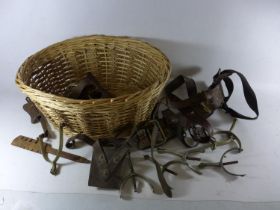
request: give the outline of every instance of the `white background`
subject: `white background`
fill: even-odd
[[[280,200],[279,164],[280,160],[278,119],[280,118],[279,106],[280,98],[279,94],[280,64],[280,1],[265,0],[261,1],[245,0],[241,1],[215,0],[210,1],[204,0],[143,0],[139,1],[133,0],[48,0],[44,1],[36,0],[0,0],[0,92],[1,96],[0,103],[0,165],[0,189],[56,193],[97,193],[119,195],[115,192],[97,191],[87,186],[88,166],[70,165],[64,168],[60,176],[53,178],[48,173],[48,165],[37,155],[22,151],[9,145],[12,139],[19,134],[35,137],[41,128],[29,124],[28,117],[21,109],[24,99],[24,95],[20,93],[14,83],[16,71],[25,58],[39,50],[53,43],[76,36],[94,34],[126,35],[140,38],[150,42],[159,48],[169,57],[173,67],[173,75],[180,74],[192,76],[199,81],[211,82],[212,76],[219,68],[231,68],[242,72],[250,82],[258,95],[261,116],[258,120],[253,122],[243,121],[238,124],[236,132],[244,141],[244,153],[242,157],[243,164],[236,168],[244,171],[248,174],[244,179],[230,180],[216,173],[210,173],[202,178],[194,178],[185,182],[181,180],[176,184],[188,190],[178,190],[175,199],[186,200],[226,200],[249,201],[276,201]],[[238,91],[231,103],[240,110],[248,111],[239,101],[243,93]],[[150,192],[145,192],[143,197],[153,197]],[[84,154],[89,155],[90,151],[83,150]],[[164,195],[158,197],[164,200]]]

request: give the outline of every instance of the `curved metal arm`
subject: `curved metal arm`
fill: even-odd
[[[131,158],[130,151],[127,152],[128,157],[128,161],[130,170],[130,174],[127,175],[122,181],[120,185],[120,198],[124,198],[122,193],[123,191],[124,186],[125,186],[129,179],[132,179],[134,188],[134,191],[139,193],[139,192],[136,186],[136,178],[139,178],[143,180],[148,183],[154,193],[155,193],[155,188],[150,180],[144,176],[135,172]]]
[[[133,182],[135,178],[139,178],[143,180],[148,183],[148,184],[152,190],[153,193],[155,193],[155,188],[149,179],[142,175],[140,174],[133,173],[129,174],[127,177],[126,176],[123,180],[120,186],[120,198],[124,198],[123,193],[122,193],[125,186],[129,179],[133,179]],[[134,191],[139,193],[139,191],[137,190]]]
[[[224,152],[222,156],[221,155],[220,163],[219,163],[221,168],[227,173],[230,175],[235,176],[239,176],[243,177],[247,174],[238,174],[231,172],[224,167],[226,164],[223,163],[223,159],[225,158],[226,154],[228,154],[230,152],[235,151],[239,152],[239,153],[243,151],[241,148],[232,148]]]
[[[180,158],[182,160],[178,160],[170,161],[163,165],[165,171],[168,171],[167,167],[174,164],[181,164],[185,165],[194,172],[200,175],[202,173],[191,166],[187,161],[190,160],[200,161],[201,159],[202,158],[194,157],[186,157],[184,152],[183,154],[182,154],[167,150],[163,148],[157,148],[158,153],[162,154],[164,153],[171,154]]]
[[[188,162],[177,160],[172,160],[174,161],[170,161],[163,165],[162,173],[163,171],[163,174],[166,170],[167,172],[167,168],[169,171],[168,167],[175,164],[179,164],[187,166],[187,167],[197,174],[202,175],[202,172],[198,171],[200,170],[197,170],[187,163]],[[177,176],[177,173],[176,174]]]
[[[144,158],[145,160],[149,160],[154,163],[154,164],[156,168],[157,173],[159,181],[161,185],[162,189],[164,192],[168,197],[172,197],[172,189],[168,184],[163,174],[163,165],[158,162],[153,156],[151,158],[149,155],[145,155]],[[167,169],[164,170],[174,175],[176,175],[176,171],[175,173],[174,171]]]

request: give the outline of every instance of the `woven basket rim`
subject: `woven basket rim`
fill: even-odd
[[[29,56],[20,66],[17,72],[16,77],[16,83],[19,88],[25,93],[29,92],[28,90],[39,93],[42,96],[49,98],[57,99],[57,100],[66,102],[72,104],[91,104],[102,105],[109,102],[111,103],[115,102],[126,101],[134,98],[141,94],[141,95],[147,92],[151,89],[160,87],[169,79],[171,72],[171,67],[170,62],[167,56],[159,49],[146,41],[137,38],[126,36],[107,35],[97,34],[92,35],[80,36],[63,40],[50,45],[44,48]],[[69,98],[64,96],[60,96],[33,88],[25,84],[22,80],[20,74],[21,69],[27,64],[30,59],[44,51],[62,44],[66,42],[76,41],[80,39],[82,40],[88,38],[103,38],[115,40],[116,39],[127,39],[133,41],[137,43],[145,44],[150,47],[154,49],[165,59],[169,69],[166,76],[165,80],[161,81],[157,81],[145,88],[141,90],[128,94],[118,96],[109,98],[93,99],[89,99],[85,100]]]

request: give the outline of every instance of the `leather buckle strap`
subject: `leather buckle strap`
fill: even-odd
[[[219,85],[205,91],[197,93],[197,88],[193,79],[187,78],[180,75],[168,84],[165,89],[166,96],[170,105],[176,109],[183,113],[184,115],[188,113],[193,113],[196,115],[206,119],[208,117],[213,113],[215,109],[219,108],[224,102],[224,94],[221,86]],[[186,91],[188,92],[188,98],[182,100],[172,93],[174,91],[178,88],[185,83],[186,87]]]

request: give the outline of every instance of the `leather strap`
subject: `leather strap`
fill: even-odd
[[[197,94],[197,87],[193,79],[179,75],[173,80],[169,83],[167,85],[165,88],[165,91],[166,95],[173,95],[173,93],[172,92],[177,89],[182,85],[185,84],[187,92],[189,97],[192,97]]]
[[[221,71],[219,70],[217,74],[213,77],[213,82],[209,88],[211,89],[214,88],[222,82],[220,81],[224,81],[229,94],[225,99],[224,102],[221,107],[223,109],[233,117],[236,118],[251,120],[256,119],[258,118],[259,114],[257,99],[255,93],[251,87],[245,76],[239,72],[238,72],[234,70],[228,69]],[[241,80],[241,84],[242,82],[244,96],[247,103],[250,108],[256,115],[255,117],[252,117],[241,114],[236,111],[228,106],[227,103],[233,93],[234,87],[232,80],[229,77],[234,74],[236,74]]]
[[[91,73],[87,73],[85,77],[75,86],[71,88],[67,91],[65,95],[70,98],[79,99],[91,99],[108,98],[112,96],[99,84],[99,83]]]
[[[59,158],[63,148],[63,129],[64,125],[63,122],[60,126],[59,149],[58,147],[57,153],[53,161],[52,161],[48,158],[46,149],[44,145],[43,139],[47,137],[49,137],[49,133],[48,128],[47,121],[43,114],[39,111],[35,104],[27,97],[26,99],[27,103],[23,105],[23,109],[29,114],[31,118],[31,122],[34,124],[40,122],[43,130],[44,132],[40,135],[37,138],[38,143],[39,142],[41,153],[44,159],[47,161],[52,163],[52,167],[50,171],[51,175],[57,175],[58,173],[57,162]]]
[[[38,143],[39,142],[41,153],[46,161],[51,163],[52,165],[52,169],[51,167],[50,173],[53,175],[57,175],[59,172],[57,165],[57,162],[60,157],[63,147],[63,129],[64,125],[62,124],[60,125],[59,134],[59,147],[55,156],[54,160],[51,161],[48,156],[47,153],[46,148],[43,142],[43,135],[39,135],[39,137],[37,139]]]
[[[197,93],[197,88],[193,79],[185,77],[184,78],[181,74],[168,84],[165,89],[165,93],[169,103],[172,107],[180,111],[180,112],[184,117],[182,118],[180,114],[175,114],[170,111],[166,111],[165,116],[163,115],[165,122],[169,121],[169,124],[176,121],[177,117],[177,122],[172,126],[177,128],[177,137],[181,140],[183,144],[189,147],[190,145],[187,144],[183,135],[184,135],[185,130],[189,130],[195,140],[204,143],[210,141],[210,136],[213,130],[210,124],[206,119],[211,115],[216,107],[220,105],[220,102],[215,98],[218,96],[223,96],[222,89],[219,87],[201,93]],[[184,84],[188,93],[189,98],[182,100],[172,93],[172,92]],[[198,131],[204,131],[204,135],[198,135],[198,133],[203,134],[200,132],[196,131],[198,128],[197,124],[202,128]],[[168,119],[172,116],[172,120]]]

